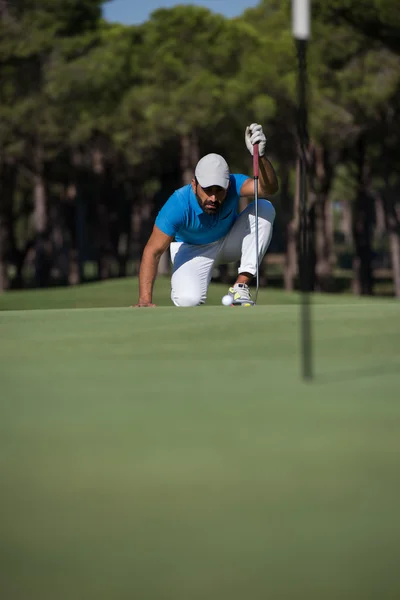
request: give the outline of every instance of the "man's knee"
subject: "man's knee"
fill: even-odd
[[[258,212],[259,218],[263,219],[267,221],[272,224],[274,223],[276,212],[274,207],[270,201],[265,199],[258,199]]]
[[[200,304],[202,299],[201,294],[193,291],[192,292],[186,291],[179,293],[173,289],[171,293],[171,298],[175,306],[180,307],[191,307],[196,306]]]

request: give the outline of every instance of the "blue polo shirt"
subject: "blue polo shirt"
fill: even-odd
[[[159,212],[155,221],[155,225],[168,236],[174,236],[175,241],[198,245],[212,243],[227,235],[238,215],[238,209],[241,186],[250,176],[239,174],[230,174],[230,184],[227,195],[219,211],[214,215],[206,214],[199,204],[190,184],[175,191],[166,202]]]

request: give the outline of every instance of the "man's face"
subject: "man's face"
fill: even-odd
[[[215,214],[219,211],[226,196],[228,191],[223,188],[219,186],[211,186],[203,189],[196,179],[192,179],[192,188],[200,205],[204,212],[208,214]]]

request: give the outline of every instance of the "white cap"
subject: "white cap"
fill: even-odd
[[[223,157],[215,153],[211,153],[203,157],[198,163],[195,170],[195,176],[200,185],[204,188],[212,186],[220,186],[226,190],[228,188],[230,175],[228,164]]]

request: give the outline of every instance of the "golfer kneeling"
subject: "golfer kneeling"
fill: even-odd
[[[175,191],[166,202],[159,212],[151,235],[144,249],[139,274],[139,299],[136,307],[153,307],[153,288],[160,258],[169,246],[173,268],[171,283],[171,299],[177,307],[195,306],[205,303],[214,265],[240,261],[236,282],[229,290],[233,304],[253,304],[248,286],[267,250],[272,236],[275,210],[270,201],[264,198],[276,193],[278,189],[276,174],[270,162],[265,156],[266,138],[261,125],[253,124],[246,128],[245,141],[249,152],[253,155],[254,145],[258,144],[259,160],[258,199],[258,265],[256,257],[255,234],[255,201],[248,205],[242,212],[238,213],[240,197],[254,197],[254,178],[240,174],[231,174],[227,163],[223,157],[217,154],[208,154],[198,162],[192,182]]]

